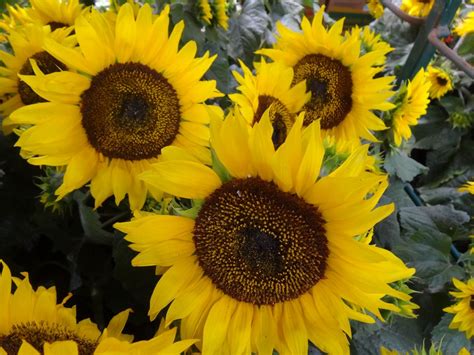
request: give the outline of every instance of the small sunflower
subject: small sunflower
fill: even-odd
[[[249,68],[242,62],[240,62],[243,72],[243,76],[234,70],[233,74],[240,86],[237,87],[239,93],[229,95],[230,99],[235,103],[236,107],[242,114],[249,125],[253,125],[259,121],[265,111],[270,108],[270,117],[274,131],[273,141],[276,146],[280,145],[285,139],[296,119],[298,111],[299,113],[303,106],[310,98],[311,94],[306,92],[306,85],[304,81],[292,87],[293,77],[293,69],[277,62],[268,64],[263,60],[257,67],[256,75],[253,75]]]
[[[470,278],[466,283],[456,279],[452,280],[458,291],[450,292],[451,295],[458,299],[458,302],[451,306],[444,309],[444,311],[455,315],[449,326],[450,329],[457,329],[465,334],[468,339],[472,338],[474,334],[474,279]]]
[[[191,41],[178,51],[178,46],[184,26],[183,22],[178,23],[168,37],[169,6],[158,16],[154,17],[150,5],[143,5],[135,19],[131,4],[125,4],[120,9],[116,21],[112,24],[99,12],[93,11],[87,16],[80,16],[76,22],[75,29],[79,45],[78,49],[72,49],[51,40],[46,40],[44,48],[55,58],[73,70],[45,74],[34,65],[36,76],[20,75],[22,79],[41,96],[51,102],[31,105],[17,110],[10,116],[13,123],[33,125],[19,137],[17,145],[32,154],[29,162],[36,165],[65,166],[64,182],[55,193],[61,198],[91,181],[91,192],[97,208],[109,196],[114,195],[117,204],[128,194],[131,209],[140,209],[143,205],[149,190],[136,176],[159,158],[163,148],[172,145],[184,147],[204,162],[210,163],[208,122],[212,113],[222,114],[218,107],[206,105],[204,100],[221,95],[217,90],[215,81],[199,81],[214,60],[207,52],[203,57],[195,58],[197,47],[195,42]],[[157,196],[159,191],[149,191]]]
[[[461,192],[469,192],[470,194],[474,194],[474,181],[467,181],[465,185],[458,189]]]
[[[452,80],[448,73],[439,67],[435,67],[431,65],[429,65],[426,72],[427,80],[431,83],[430,90],[429,94],[431,99],[438,99],[445,95],[445,94],[453,89],[453,85]]]
[[[399,92],[395,100],[399,102],[395,110],[391,113],[392,117],[393,138],[396,146],[400,146],[403,139],[409,139],[412,134],[410,127],[417,124],[419,118],[427,112],[427,108],[430,101],[429,96],[430,82],[426,79],[424,70],[422,68],[415,76],[413,79],[400,88]]]
[[[60,71],[66,69],[66,65],[52,56],[43,49],[44,41],[48,39],[60,42],[70,49],[76,44],[75,38],[68,36],[71,29],[51,32],[50,27],[31,24],[15,30],[11,30],[7,38],[12,49],[12,54],[5,51],[0,51],[0,60],[4,63],[0,70],[1,75],[0,80],[0,95],[3,101],[0,105],[0,113],[5,117],[18,108],[23,106],[47,101],[35,93],[27,83],[19,78],[19,75],[29,75],[33,74],[33,69],[31,65],[31,60],[35,60],[36,64],[44,73],[48,74]],[[12,122],[7,119],[2,123],[6,131],[11,131]]]
[[[382,4],[381,5],[380,0],[366,0],[367,5],[370,13],[373,17],[377,19],[381,17],[382,16],[384,12],[384,8]]]
[[[214,0],[215,17],[218,25],[227,31],[228,29],[228,22],[229,18],[227,14],[227,1],[225,0]]]
[[[43,25],[49,25],[52,31],[61,28],[73,26],[77,18],[83,10],[83,5],[77,0],[30,0],[31,8],[27,9],[29,16],[33,21]]]
[[[355,35],[360,37],[362,43],[361,50],[363,54],[372,52],[377,51],[382,55],[379,59],[375,64],[377,66],[383,66],[385,63],[386,55],[394,49],[391,46],[381,38],[381,35],[376,33],[369,28],[369,26],[365,26],[361,28],[356,25],[351,30]]]
[[[201,19],[207,24],[210,25],[213,17],[212,12],[211,6],[210,5],[209,0],[198,0],[198,7],[201,15]]]
[[[387,185],[387,177],[366,172],[363,164],[368,146],[361,146],[337,169],[327,176],[318,178],[324,154],[318,121],[303,129],[303,115],[299,116],[282,145],[275,151],[272,139],[273,131],[268,110],[251,129],[245,120],[237,116],[211,122],[211,144],[224,170],[219,176],[213,169],[186,156],[162,162],[152,165],[154,169],[141,175],[145,181],[175,196],[203,200],[195,218],[173,215],[146,214],[130,222],[116,224],[116,228],[126,233],[132,249],[140,253],[131,261],[134,266],[168,266],[151,296],[149,315],[153,320],[164,307],[170,304],[166,317],[167,324],[180,318],[182,338],[202,338],[202,352],[207,354],[222,353],[271,354],[274,348],[280,353],[308,354],[308,339],[326,353],[349,354],[350,319],[373,323],[374,319],[365,310],[382,319],[380,308],[398,312],[399,308],[382,300],[386,294],[407,300],[409,296],[390,287],[389,283],[409,277],[415,272],[389,251],[357,241],[354,236],[364,233],[393,211],[393,205],[375,207]]]
[[[381,68],[373,67],[383,58],[384,54],[378,50],[360,56],[361,41],[357,33],[349,34],[344,38],[341,34],[343,27],[343,20],[337,21],[329,30],[325,29],[322,23],[324,8],[323,6],[314,17],[312,24],[304,17],[302,21],[302,33],[297,33],[284,27],[281,23],[277,24],[279,35],[274,49],[262,49],[258,53],[266,55],[294,69],[294,85],[306,79],[307,90],[312,94],[310,101],[302,108],[305,112],[305,126],[320,118],[324,136],[329,135],[335,136],[339,140],[357,140],[361,137],[371,141],[377,141],[371,131],[387,129],[384,123],[371,110],[378,110],[385,111],[394,107],[388,100],[392,96],[391,83],[394,78],[390,76],[375,78],[376,74],[380,73]]]
[[[39,287],[35,292],[30,283],[27,274],[23,274],[23,279],[12,278],[9,268],[4,262],[0,260],[3,269],[0,275],[0,354],[36,355],[42,353],[53,355],[76,354],[129,354],[146,355],[152,353],[179,354],[195,342],[193,339],[174,343],[176,329],[171,330],[151,340],[132,343],[133,336],[121,333],[127,321],[130,310],[123,311],[113,318],[106,329],[101,333],[96,325],[88,319],[77,322],[75,307],[69,308],[63,305],[70,297],[69,295],[61,304],[56,304],[56,291],[54,287],[49,288]],[[14,281],[16,290],[11,294],[12,281]]]
[[[468,13],[468,14],[454,29],[455,33],[459,35],[459,36],[463,36],[474,32],[474,11],[472,11]]]
[[[403,11],[407,13],[412,16],[419,17],[427,17],[430,12],[435,2],[435,0],[402,0],[402,3],[400,7],[402,11]]]

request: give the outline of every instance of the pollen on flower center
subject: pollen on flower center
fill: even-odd
[[[34,59],[41,71],[45,74],[49,74],[54,72],[58,72],[66,69],[66,66],[48,53],[44,51],[35,54],[26,60],[19,72],[19,74],[26,75],[35,75],[34,71],[31,65],[30,59]],[[21,100],[24,105],[28,105],[47,101],[41,97],[34,92],[25,82],[18,78],[18,92],[20,96]]]
[[[311,99],[304,107],[305,115],[304,124],[307,125],[321,117],[321,129],[330,129],[339,125],[351,110],[352,106],[352,99],[353,83],[350,70],[338,60],[319,54],[312,54],[304,57],[294,66],[294,74],[293,85],[306,79],[307,90],[311,92]]]
[[[179,99],[175,90],[163,75],[145,65],[137,63],[127,63],[123,64],[114,64],[105,69],[92,78],[91,85],[81,96],[81,103],[82,123],[90,143],[95,149],[107,157],[129,160],[139,160],[157,157],[160,153],[162,148],[172,143],[178,133],[181,114]]]
[[[293,115],[281,101],[274,97],[266,95],[260,95],[258,98],[258,107],[256,112],[255,112],[253,124],[259,122],[265,111],[270,108],[269,114],[273,129],[273,133],[272,138],[275,148],[278,148],[285,140],[289,131],[294,123],[295,119],[295,115]]]
[[[329,251],[325,234],[324,221],[316,207],[307,203],[296,195],[281,191],[274,183],[264,181],[259,178],[235,179],[224,184],[207,198],[195,221],[194,238],[198,260],[204,272],[221,291],[237,300],[258,305],[273,304],[297,298],[310,289],[324,276]]]
[[[44,343],[52,343],[58,341],[72,340],[77,344],[79,355],[92,355],[97,347],[97,343],[93,340],[82,338],[74,332],[65,328],[65,327],[60,324],[53,324],[45,322],[35,323],[37,322],[27,322],[29,323],[18,324],[13,326],[9,334],[5,335],[0,335],[0,348],[6,351],[7,355],[17,355],[23,340],[27,342],[42,354]]]

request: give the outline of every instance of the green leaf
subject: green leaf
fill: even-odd
[[[261,0],[249,0],[244,2],[240,13],[229,20],[229,41],[227,49],[229,56],[235,59],[243,59],[247,64],[251,64],[254,55],[254,51],[258,49],[263,41],[263,36],[270,21],[270,19]]]
[[[440,322],[435,326],[432,332],[432,341],[438,344],[440,344],[443,354],[456,354],[464,347],[469,351],[473,351],[474,347],[472,343],[466,338],[465,333],[459,331],[454,329],[449,329],[449,325],[453,318],[453,314],[445,314],[442,318]]]
[[[79,215],[84,233],[87,240],[94,243],[107,245],[111,245],[113,241],[113,234],[104,230],[100,221],[100,217],[98,213],[91,207],[86,205],[85,201],[87,197],[85,194],[80,191],[75,191],[73,197],[76,202],[77,202],[79,210]]]
[[[354,332],[352,346],[354,349],[350,354],[367,355],[379,355],[382,346],[390,350],[396,350],[402,353],[409,351],[416,346],[421,346],[422,342],[422,330],[416,319],[410,319],[399,317],[393,317],[389,322],[383,323],[378,320],[375,324],[366,324],[354,322]]]
[[[389,174],[398,176],[402,181],[408,182],[413,180],[416,176],[425,172],[428,170],[425,166],[412,159],[404,152],[397,149],[393,149],[395,150],[390,151],[386,157],[384,163],[384,168]]]

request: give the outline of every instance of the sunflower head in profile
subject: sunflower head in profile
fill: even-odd
[[[444,96],[445,94],[453,89],[453,85],[452,80],[449,74],[444,70],[439,67],[434,67],[436,66],[429,65],[427,69],[426,74],[427,79],[431,84],[429,92],[430,98],[434,99],[438,99]]]
[[[151,297],[149,314],[152,319],[170,303],[165,319],[167,324],[181,318],[182,338],[202,338],[202,353],[246,353],[271,354],[274,348],[280,353],[303,354],[308,353],[308,339],[326,353],[349,354],[350,319],[373,323],[374,319],[365,310],[382,319],[380,309],[399,311],[398,307],[383,300],[385,295],[408,300],[407,295],[392,288],[389,283],[410,277],[414,272],[389,251],[357,241],[354,237],[367,231],[393,211],[393,205],[376,206],[387,185],[387,177],[366,172],[363,168],[368,146],[361,146],[338,168],[327,176],[319,178],[324,152],[318,121],[303,129],[303,114],[297,118],[285,141],[275,150],[272,139],[273,131],[268,109],[259,122],[250,127],[245,120],[238,116],[211,122],[211,144],[221,168],[214,170],[185,154],[173,152],[175,159],[153,164],[153,169],[141,175],[146,182],[178,197],[201,200],[200,207],[193,216],[147,214],[129,222],[116,224],[116,228],[126,233],[132,249],[139,252],[132,262],[134,266],[167,266]]]
[[[22,27],[16,30],[11,30],[7,38],[13,52],[0,51],[0,59],[4,65],[0,68],[2,76],[0,79],[1,84],[0,89],[0,94],[2,101],[0,105],[0,112],[4,117],[8,117],[10,113],[20,107],[46,101],[45,99],[36,94],[28,84],[19,78],[19,75],[33,75],[32,60],[34,60],[36,64],[43,72],[47,74],[60,71],[66,69],[66,65],[42,49],[44,42],[48,39],[62,43],[66,47],[71,48],[77,43],[73,37],[69,36],[71,29],[62,31],[51,32],[50,27],[31,24]],[[8,118],[3,121],[3,125],[5,132],[10,132],[13,124]]]
[[[257,65],[256,75],[252,74],[251,70],[241,61],[240,64],[244,75],[242,75],[234,70],[233,74],[239,85],[237,88],[240,93],[228,95],[234,103],[236,108],[251,126],[260,121],[263,113],[269,109],[270,120],[272,124],[274,133],[273,141],[277,148],[285,139],[296,119],[297,115],[301,110],[310,97],[310,93],[306,93],[306,86],[304,81],[292,87],[293,77],[293,69],[280,63],[267,63],[263,61]]]
[[[471,278],[465,283],[457,279],[452,280],[454,285],[458,290],[449,293],[456,298],[457,302],[453,305],[444,309],[445,312],[455,314],[449,326],[450,329],[457,329],[461,332],[464,332],[467,338],[470,339],[474,336],[474,278]]]
[[[474,194],[474,181],[467,181],[466,184],[465,184],[458,189],[458,191],[463,192],[467,192],[471,194]]]
[[[211,6],[209,2],[209,0],[198,0],[197,4],[200,15],[201,20],[205,22],[209,26],[213,17],[212,12]]]
[[[381,17],[382,16],[384,12],[384,8],[382,4],[381,5],[380,0],[366,0],[367,5],[370,13],[373,17],[377,19]]]
[[[47,289],[41,286],[37,290],[33,289],[26,273],[22,279],[14,280],[16,288],[12,294],[12,278],[10,270],[6,264],[0,260],[0,264],[3,268],[0,275],[0,354],[34,355],[39,354],[62,355],[66,354],[70,355],[129,354],[145,355],[162,351],[167,354],[179,354],[195,342],[193,339],[174,343],[176,329],[169,330],[150,340],[132,343],[133,336],[121,334],[127,321],[130,310],[124,311],[113,317],[105,331],[100,332],[97,326],[88,319],[77,322],[75,307],[70,308],[63,305],[70,297],[65,298],[61,304],[56,304],[56,291],[54,287]]]
[[[97,208],[108,196],[114,195],[117,204],[128,194],[131,209],[141,209],[149,190],[136,176],[160,157],[162,148],[171,145],[183,147],[204,162],[210,163],[208,122],[211,114],[223,114],[218,107],[204,104],[206,100],[220,95],[214,81],[200,81],[214,60],[207,52],[203,57],[195,58],[197,47],[194,41],[186,43],[183,48],[177,49],[185,23],[179,22],[168,36],[169,6],[158,16],[154,16],[149,5],[142,6],[135,18],[131,4],[126,4],[121,7],[113,24],[102,14],[94,10],[86,16],[80,16],[74,25],[79,47],[72,49],[51,40],[45,40],[44,47],[50,55],[70,69],[50,74],[45,73],[33,62],[34,75],[20,75],[21,79],[48,102],[31,105],[19,109],[10,115],[12,123],[31,125],[21,136],[16,145],[31,153],[30,163],[39,165],[66,166],[63,183],[56,192],[59,198],[91,181],[91,192]],[[159,197],[160,191],[152,190],[152,194]]]
[[[371,131],[387,129],[385,125],[371,110],[378,110],[385,111],[394,107],[388,100],[393,93],[390,89],[393,77],[389,76],[374,78],[382,69],[374,66],[384,57],[383,52],[377,50],[360,56],[361,41],[357,33],[350,33],[345,36],[341,35],[343,28],[343,20],[339,20],[328,30],[322,25],[324,6],[315,16],[311,24],[305,17],[302,21],[302,33],[297,33],[285,27],[280,23],[277,24],[279,35],[274,49],[263,49],[258,52],[293,68],[294,72],[293,85],[306,80],[307,90],[311,92],[311,98],[304,107],[305,115],[305,126],[320,118],[323,134],[335,136],[339,140],[357,140],[361,137],[371,141],[377,141]]]
[[[427,17],[430,12],[435,2],[435,0],[402,0],[402,3],[400,7],[402,11],[403,11],[407,13],[412,16],[419,17]]]
[[[214,0],[213,5],[215,18],[216,18],[217,25],[221,27],[225,30],[227,31],[228,29],[228,24],[229,18],[227,14],[227,0]]]
[[[390,45],[381,38],[381,35],[371,30],[369,26],[365,26],[362,28],[356,25],[357,26],[352,27],[351,31],[360,37],[361,41],[361,53],[364,54],[369,53],[375,51],[379,52],[381,56],[378,61],[374,64],[377,66],[381,66],[385,65],[386,55],[394,50]]]
[[[424,70],[422,68],[412,80],[404,84],[399,90],[395,98],[397,105],[394,111],[391,112],[393,133],[394,142],[396,146],[400,146],[403,139],[408,140],[412,134],[410,127],[417,124],[420,117],[424,115],[427,111],[427,107],[430,102],[429,98],[430,82],[426,79]]]

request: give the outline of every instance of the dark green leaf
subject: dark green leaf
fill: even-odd
[[[384,163],[384,167],[386,171],[392,175],[396,175],[403,181],[407,182],[411,181],[418,175],[423,173],[427,171],[427,168],[421,164],[407,156],[407,154],[397,149],[393,149],[386,157]]]

